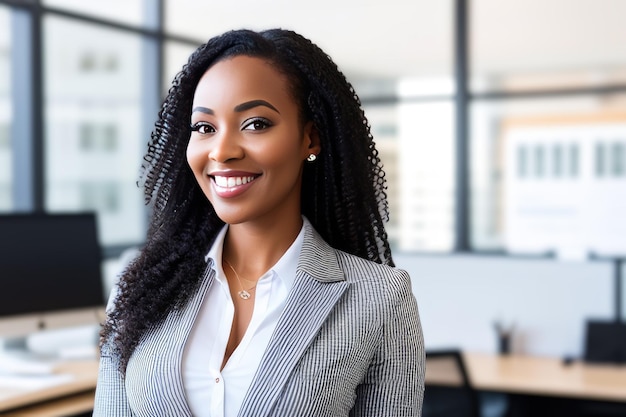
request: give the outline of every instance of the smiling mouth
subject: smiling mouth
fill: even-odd
[[[216,185],[223,188],[230,188],[242,185],[247,184],[255,180],[259,176],[250,175],[252,176],[228,176],[230,177],[222,176],[213,176]]]

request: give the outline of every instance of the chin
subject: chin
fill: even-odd
[[[249,220],[249,217],[243,213],[231,210],[219,209],[214,206],[215,211],[217,215],[224,223],[231,224],[238,224],[243,223]]]

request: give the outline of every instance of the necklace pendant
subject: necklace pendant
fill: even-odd
[[[239,297],[245,300],[249,299],[251,296],[251,295],[248,291],[244,290],[242,290],[238,292]]]

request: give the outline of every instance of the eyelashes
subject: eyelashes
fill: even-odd
[[[241,130],[250,131],[260,131],[268,129],[274,125],[270,120],[262,117],[256,117],[249,119],[245,120],[242,124]],[[200,121],[190,125],[191,132],[197,132],[201,134],[209,134],[214,133],[218,130],[210,123],[204,121]]]
[[[259,117],[255,118],[249,119],[245,121],[243,126],[243,130],[251,130],[255,131],[264,130],[274,125],[271,121],[265,118]]]
[[[193,124],[192,125],[191,123],[190,128],[192,132],[198,132],[202,134],[206,134],[213,133],[216,131],[214,127],[209,123],[205,122],[198,122]]]

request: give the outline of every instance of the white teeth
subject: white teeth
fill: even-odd
[[[217,186],[225,188],[229,188],[248,183],[254,180],[254,176],[240,177],[231,177],[215,176],[214,178]]]

